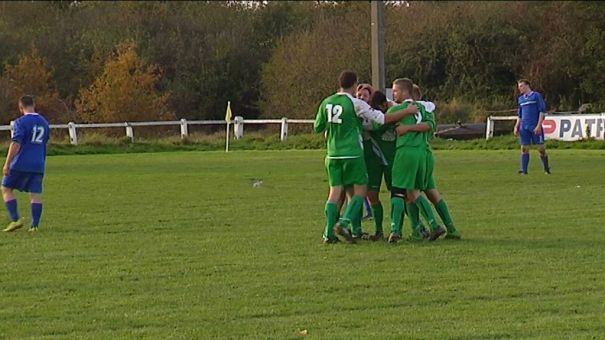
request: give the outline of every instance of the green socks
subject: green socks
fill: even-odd
[[[351,199],[346,209],[344,214],[339,221],[340,225],[344,228],[348,228],[352,221],[354,221],[358,218],[361,219],[361,215],[362,211],[364,198],[362,196],[354,195]]]
[[[338,219],[338,211],[337,204],[333,202],[327,201],[325,205],[326,224],[326,228],[324,232],[324,237],[330,239],[334,239],[335,237],[333,229]]]
[[[404,216],[405,206],[405,202],[403,198],[399,197],[391,197],[391,233],[397,233],[401,234]]]
[[[371,206],[371,209],[372,213],[375,223],[375,227],[377,234],[378,232],[382,233],[383,231],[383,216],[384,212],[383,211],[383,207],[381,203],[377,203],[377,204]]]
[[[423,196],[422,195],[418,197],[414,203],[416,204],[422,215],[426,220],[429,224],[432,230],[436,230],[439,226],[437,223],[431,207],[431,205],[427,199]]]
[[[441,199],[435,206],[436,210],[444,224],[448,227],[449,227],[453,226],[453,222],[450,213],[449,209],[445,200]]]
[[[352,231],[352,235],[355,236],[361,236],[362,232],[362,221],[363,209],[364,207],[362,203],[361,205],[358,210],[359,210],[357,214],[351,219]]]
[[[406,203],[408,214],[409,215],[411,224],[412,232],[417,229],[420,224],[420,215],[419,217],[420,212],[418,207],[416,204],[412,203]]]

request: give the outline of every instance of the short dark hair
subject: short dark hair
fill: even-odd
[[[381,110],[383,105],[387,102],[387,100],[386,96],[383,92],[379,91],[374,91],[371,96],[369,101],[369,105],[373,108],[379,110]]]
[[[414,84],[410,79],[406,78],[398,78],[392,83],[397,86],[399,86],[401,89],[406,90],[411,96],[413,93],[413,86]]]
[[[23,95],[19,100],[20,105],[23,107],[33,107],[35,104],[34,97],[30,95]]]
[[[342,89],[348,89],[352,87],[356,84],[358,80],[356,72],[345,70],[339,75],[339,84]]]
[[[518,79],[518,84],[521,83],[523,83],[529,86],[531,86],[530,81],[527,79],[523,78],[519,80]]]

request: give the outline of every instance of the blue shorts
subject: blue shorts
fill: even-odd
[[[7,188],[14,189],[24,192],[36,193],[38,194],[42,193],[43,185],[42,187],[43,179],[44,175],[40,173],[36,173],[15,171],[11,170],[8,176],[4,176],[2,182],[2,186]]]
[[[540,134],[535,134],[533,130],[534,129],[529,129],[521,128],[519,132],[520,138],[520,144],[523,145],[529,145],[533,144],[538,145],[543,145],[544,143],[544,134],[543,129]]]

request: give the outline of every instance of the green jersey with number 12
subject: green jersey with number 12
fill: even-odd
[[[367,103],[353,97],[347,93],[337,93],[323,100],[319,107],[314,124],[314,130],[319,133],[326,131],[328,158],[335,159],[342,159],[363,157],[362,128],[361,120],[365,119],[381,125],[384,124],[384,115],[380,111],[372,109]]]

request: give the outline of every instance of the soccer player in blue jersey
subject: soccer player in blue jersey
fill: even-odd
[[[543,165],[544,170],[546,174],[551,174],[548,158],[544,144],[544,134],[542,128],[542,124],[546,110],[546,106],[543,98],[541,94],[532,90],[529,81],[525,79],[518,80],[518,88],[521,94],[518,98],[518,117],[514,129],[514,134],[520,137],[521,151],[521,169],[518,174],[527,175],[530,155],[529,154],[529,145],[533,144],[537,145]]]
[[[19,217],[17,201],[12,190],[17,190],[30,193],[32,221],[29,231],[37,231],[42,213],[42,203],[41,198],[43,178],[45,170],[46,150],[49,137],[49,125],[45,118],[35,112],[35,104],[32,96],[22,96],[19,101],[19,110],[24,115],[15,121],[12,136],[12,141],[9,147],[7,157],[3,168],[2,193],[5,204],[12,222],[3,230],[9,232],[19,229],[24,225],[23,219]]]

